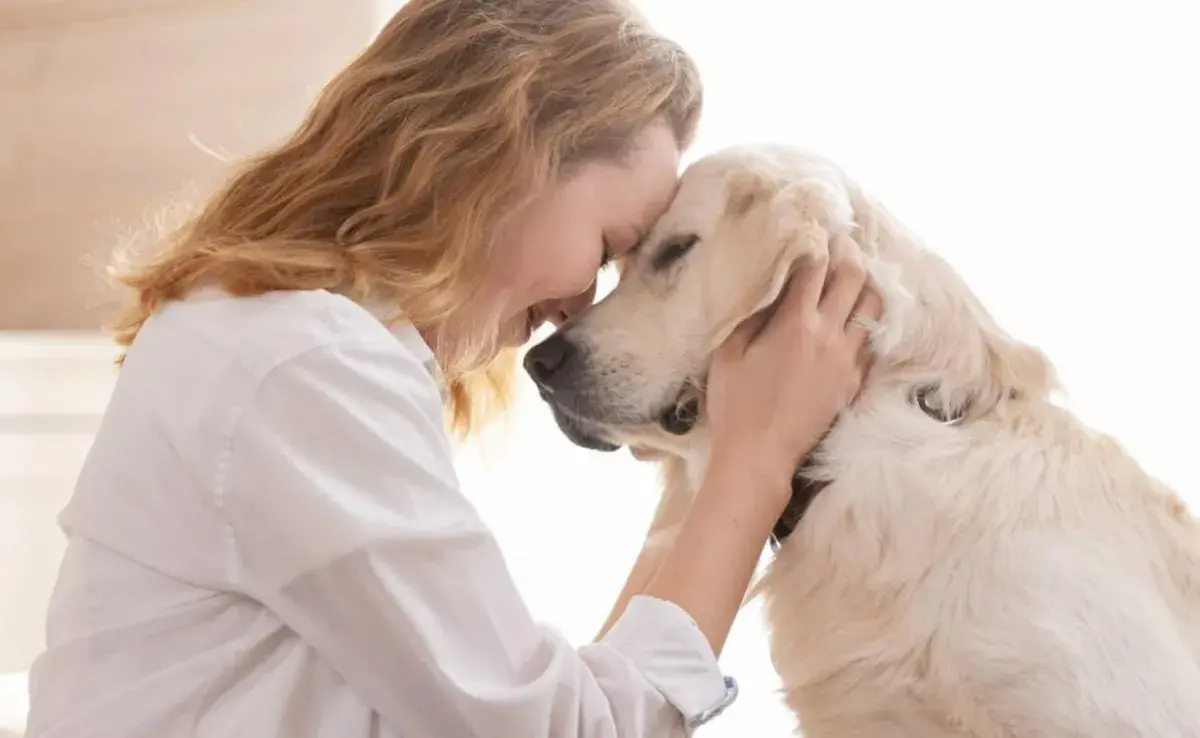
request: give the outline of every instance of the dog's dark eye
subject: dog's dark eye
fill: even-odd
[[[690,234],[673,238],[653,256],[652,266],[655,271],[663,271],[683,257],[695,246],[700,238],[694,234]]]

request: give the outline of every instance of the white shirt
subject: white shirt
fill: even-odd
[[[531,616],[514,585],[496,541],[457,485],[432,353],[410,325],[391,332],[365,308],[322,290],[235,298],[211,291],[168,306],[147,322],[128,355],[72,499],[59,519],[69,541],[49,610],[47,649],[32,669],[29,738],[169,738],[178,737],[383,738],[531,738],[680,736],[722,710],[736,695],[736,684],[722,677],[707,641],[687,614],[667,601],[637,597],[603,641],[576,649]]]

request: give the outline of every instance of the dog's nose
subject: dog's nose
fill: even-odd
[[[562,372],[576,352],[574,344],[559,331],[554,333],[542,342],[529,350],[524,360],[524,367],[535,383],[544,388],[548,388],[552,385],[554,378]]]

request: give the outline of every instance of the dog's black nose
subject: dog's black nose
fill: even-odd
[[[575,345],[560,332],[556,332],[539,344],[530,349],[524,360],[524,367],[536,384],[543,388],[549,388],[552,384],[556,375],[560,375],[562,371],[570,362],[576,351]]]

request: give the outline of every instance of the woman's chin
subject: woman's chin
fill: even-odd
[[[528,337],[523,339],[519,337],[510,337],[512,338],[507,338],[501,342],[501,348],[505,350],[522,348],[528,341]]]
[[[518,348],[526,344],[532,336],[534,329],[531,316],[524,314],[508,322],[502,333],[501,344],[504,348]]]

